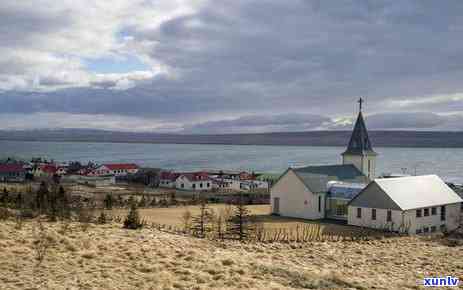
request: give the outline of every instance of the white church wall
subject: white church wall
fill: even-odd
[[[324,217],[325,201],[324,194],[314,194],[308,190],[304,184],[292,170],[289,170],[271,189],[270,196],[271,194],[271,201],[272,213],[275,213],[275,199],[279,197],[279,210],[278,214],[282,216],[310,219],[320,219]],[[320,199],[320,211],[319,208],[319,197]]]

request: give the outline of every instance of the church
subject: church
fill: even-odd
[[[347,203],[374,178],[377,153],[373,151],[362,113],[362,99],[359,99],[359,113],[347,148],[342,154],[342,164],[334,165],[311,166],[287,169],[271,189],[271,195],[272,213],[278,215],[308,219],[316,219],[329,218],[347,220]]]
[[[352,225],[376,228],[388,227],[395,231],[401,231],[406,224],[408,233],[420,233],[447,230],[456,228],[459,223],[462,199],[437,176],[434,175],[376,179],[376,158],[378,154],[374,151],[369,138],[362,112],[362,99],[359,99],[359,112],[347,148],[342,154],[342,164],[288,168],[275,183],[270,190],[272,214],[283,216],[314,220],[319,219],[329,219],[342,220]]]

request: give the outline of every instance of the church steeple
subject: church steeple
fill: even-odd
[[[357,119],[348,145],[346,151],[342,154],[343,160],[343,164],[353,164],[367,176],[371,179],[374,178],[375,168],[375,161],[377,153],[373,149],[368,134],[362,112],[362,106],[364,101],[361,97],[358,102],[359,104],[359,111]]]
[[[352,133],[347,149],[343,154],[377,154],[373,151],[371,143],[368,136],[368,131],[367,131],[362,112],[362,105],[364,101],[361,97],[358,102],[359,104],[359,113]]]

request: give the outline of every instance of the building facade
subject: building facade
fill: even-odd
[[[463,200],[436,175],[426,175],[395,178],[376,179],[371,183],[349,202],[348,209],[348,224],[365,227],[403,232],[411,234],[429,233],[439,231],[450,231],[455,229],[460,225],[461,207]]]

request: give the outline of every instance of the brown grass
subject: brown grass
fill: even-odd
[[[7,289],[304,289],[416,289],[423,276],[452,275],[462,278],[463,262],[463,250],[459,247],[447,247],[435,240],[413,237],[406,237],[360,242],[315,242],[303,244],[243,244],[236,242],[214,242],[161,232],[152,229],[124,230],[118,225],[91,225],[87,232],[82,232],[78,224],[69,224],[69,229],[63,232],[59,223],[46,224],[46,236],[51,245],[41,264],[37,266],[34,254],[34,239],[33,228],[35,222],[25,222],[21,230],[16,230],[14,221],[0,222],[0,289]]]
[[[357,227],[331,222],[327,222],[313,221],[301,219],[282,217],[270,215],[270,205],[250,205],[248,208],[252,216],[252,220],[256,222],[262,223],[265,229],[271,232],[276,231],[285,230],[294,234],[297,227],[301,228],[305,226],[312,225],[316,226],[320,225],[325,235],[335,235],[346,236],[363,233],[372,236],[382,235],[382,233],[375,231],[361,229]],[[151,208],[139,209],[140,216],[150,224],[153,223],[182,228],[184,222],[182,217],[187,210],[194,216],[199,214],[199,206],[178,206],[180,207],[158,208]],[[128,214],[128,209],[113,209],[105,212],[111,216],[117,216],[124,217]],[[216,213],[232,206],[223,204],[211,204],[207,206]]]

